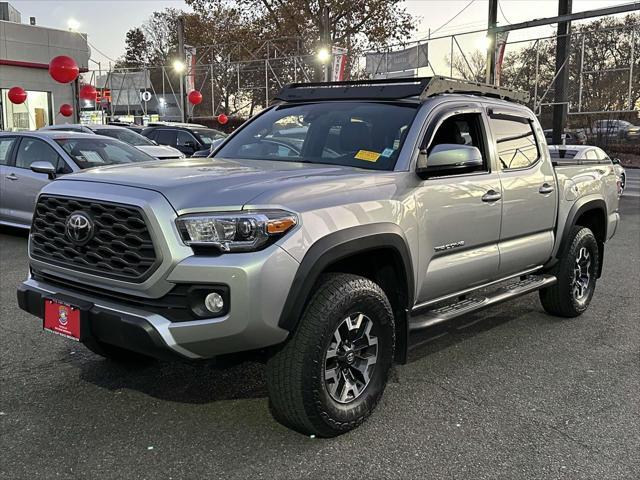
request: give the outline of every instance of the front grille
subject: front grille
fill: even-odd
[[[44,195],[39,198],[35,211],[31,231],[30,253],[32,258],[48,263],[100,276],[132,282],[141,282],[152,274],[159,262],[151,237],[141,210],[135,207],[106,202]],[[75,212],[82,212],[88,215],[94,223],[93,237],[84,245],[78,245],[70,240],[65,233],[65,224],[68,217]]]

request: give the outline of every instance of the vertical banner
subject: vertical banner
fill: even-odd
[[[186,92],[187,94],[195,89],[195,76],[196,54],[196,48],[191,46],[185,45],[186,74]]]
[[[332,72],[331,81],[341,81],[345,79],[345,70],[347,62],[347,49],[333,46],[332,49],[333,60],[332,67]]]
[[[495,53],[496,57],[495,62],[495,85],[500,87],[501,81],[501,73],[504,57],[507,41],[508,36],[509,32],[501,32],[496,35],[496,48]]]

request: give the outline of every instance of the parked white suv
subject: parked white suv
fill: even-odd
[[[184,154],[178,150],[170,146],[164,145],[159,145],[155,142],[142,135],[132,131],[126,127],[111,125],[89,124],[62,124],[44,127],[40,130],[69,131],[94,134],[106,136],[125,142],[154,157],[161,160],[174,159],[181,159],[186,158]]]

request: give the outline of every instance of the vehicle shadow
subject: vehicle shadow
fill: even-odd
[[[524,316],[533,313],[541,313],[542,307],[532,305],[517,305],[511,304],[511,309],[505,309],[505,305],[498,305],[486,310],[464,316],[444,324],[435,326],[416,333],[408,355],[407,363],[412,363],[448,348]],[[536,316],[535,322],[553,322],[560,320],[550,316],[542,317]]]
[[[188,404],[205,404],[218,401],[263,398],[267,396],[264,364],[252,360],[239,363],[235,362],[229,365],[221,365],[213,361],[185,362],[166,362],[150,360],[149,362],[137,364],[122,364],[102,358],[88,351],[75,355],[73,363],[80,369],[80,376],[82,380],[111,391],[125,390],[134,390],[157,399]]]
[[[224,363],[212,361],[188,362],[171,362],[151,361],[146,363],[125,365],[104,359],[88,351],[82,351],[75,355],[72,362],[79,368],[81,379],[111,391],[125,390],[134,390],[158,399],[188,404],[204,404],[227,400],[267,398],[267,393],[264,363],[255,358],[241,362],[232,359]],[[511,321],[536,309],[532,307],[519,307],[516,312],[497,309],[468,316],[445,325],[420,332],[419,343],[410,351],[408,363],[412,363],[453,346]],[[393,384],[396,374],[392,372],[390,380]]]

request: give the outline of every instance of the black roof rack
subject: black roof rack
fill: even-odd
[[[287,85],[276,95],[275,99],[291,102],[300,101],[326,100],[369,99],[376,100],[393,100],[417,97],[421,102],[432,96],[447,93],[472,94],[526,103],[529,99],[529,95],[525,92],[481,83],[441,76],[421,77],[331,82],[295,83]]]

